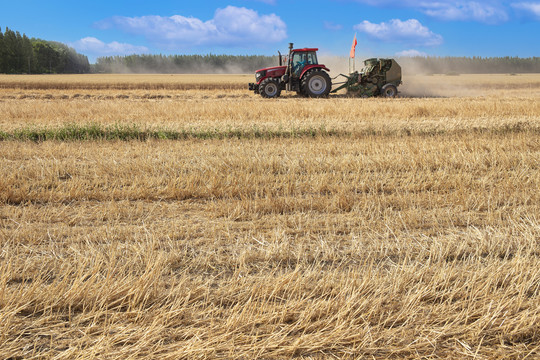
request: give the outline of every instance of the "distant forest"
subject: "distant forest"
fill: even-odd
[[[6,27],[3,33],[0,27],[0,73],[15,74],[58,73],[89,73],[91,70],[89,62],[87,57],[78,53],[73,49],[62,43],[32,38],[28,38],[25,34],[21,35],[18,31],[14,31]]]
[[[209,54],[207,55],[137,55],[106,57],[99,57],[94,67],[94,71],[101,73],[164,73],[168,74],[173,73],[251,73],[258,69],[278,64],[278,56],[272,56],[248,55],[241,56],[227,55],[217,55]]]
[[[99,57],[92,70],[102,73],[251,73],[258,69],[279,64],[277,56],[246,56],[212,55],[128,55],[130,56]],[[540,73],[540,57],[524,58],[510,57],[402,57],[397,60],[405,72],[423,74],[457,74],[480,73]],[[347,64],[347,58],[343,58],[343,64]]]
[[[28,37],[6,27],[4,33],[0,27],[0,73],[15,74],[72,73],[164,73],[168,74],[183,73],[251,73],[260,68],[277,65],[278,60],[277,56],[246,55],[242,56],[224,55],[136,55],[105,57],[99,57],[94,64],[89,64],[87,56],[78,53],[72,48],[62,43]],[[513,57],[402,57],[397,59],[405,73],[434,74],[500,73],[540,73],[540,57],[521,58]],[[343,58],[343,63],[347,65],[347,58]]]

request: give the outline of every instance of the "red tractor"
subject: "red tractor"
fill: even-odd
[[[257,70],[255,75],[257,83],[249,83],[249,89],[257,93],[266,98],[272,98],[279,97],[282,90],[295,91],[300,95],[314,98],[327,97],[331,89],[332,85],[330,77],[326,71],[331,71],[323,65],[318,63],[317,58],[317,48],[313,48],[293,49],[293,43],[289,43],[289,54],[287,58],[287,65],[283,65],[283,60],[280,53],[279,58],[280,66],[266,68]]]

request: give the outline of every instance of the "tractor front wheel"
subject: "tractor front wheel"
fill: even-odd
[[[383,97],[392,98],[396,97],[397,93],[398,93],[397,88],[395,85],[391,84],[387,84],[382,87],[381,94]]]
[[[266,78],[268,79],[263,80],[260,85],[259,88],[259,92],[262,97],[267,98],[272,98],[279,97],[281,92],[281,89],[278,81],[274,79],[270,78]]]
[[[308,96],[314,98],[327,97],[330,91],[332,86],[330,77],[327,73],[321,70],[317,70],[306,73],[302,79],[301,85],[302,92]]]

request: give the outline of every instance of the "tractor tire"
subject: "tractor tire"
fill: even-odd
[[[392,84],[387,84],[383,86],[381,90],[381,96],[383,97],[392,98],[396,97],[398,92],[396,86]]]
[[[301,84],[302,93],[309,97],[316,98],[327,97],[330,91],[332,86],[330,77],[325,71],[319,70],[314,70],[304,75],[302,79]]]
[[[281,88],[279,83],[278,80],[272,78],[268,78],[264,80],[260,83],[259,90],[260,95],[264,98],[274,98],[279,97],[281,92]]]

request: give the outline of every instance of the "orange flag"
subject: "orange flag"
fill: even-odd
[[[357,44],[357,41],[356,34],[355,34],[352,45],[350,52],[350,58],[355,58],[355,48]]]

